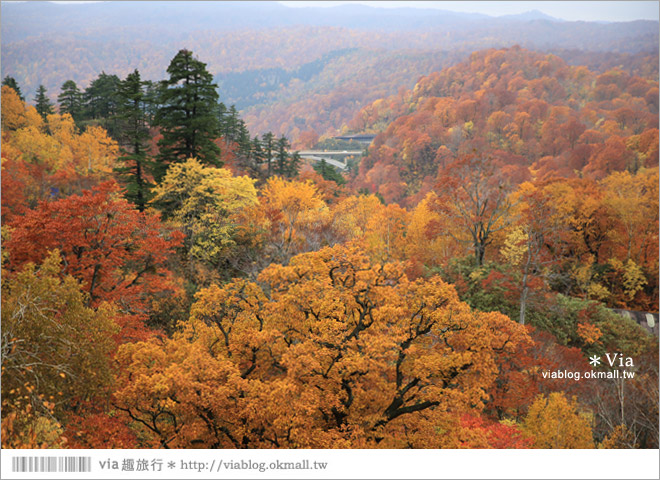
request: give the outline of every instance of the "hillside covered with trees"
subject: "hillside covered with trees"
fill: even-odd
[[[658,36],[657,22],[646,21],[607,23],[564,21],[537,13],[498,17],[441,10],[408,8],[384,9],[356,5],[333,7],[290,8],[275,2],[170,2],[166,5],[130,2],[102,2],[74,5],[60,5],[44,2],[7,3],[2,3],[3,23],[2,41],[3,73],[17,79],[30,102],[42,84],[54,101],[62,84],[69,79],[86,89],[101,71],[123,78],[137,67],[145,80],[156,81],[164,77],[169,60],[180,48],[188,48],[206,60],[227,105],[236,104],[249,129],[260,136],[270,131],[278,136],[285,135],[295,143],[301,133],[312,131],[320,136],[338,134],[360,109],[381,98],[396,94],[400,88],[411,89],[420,77],[466,60],[472,52],[486,48],[521,47],[556,54],[572,65],[585,65],[598,74],[620,65],[628,74],[657,78]]]
[[[644,25],[566,25],[546,19],[531,20],[540,28],[608,34],[613,46],[621,32],[638,32],[620,51],[592,55],[567,49],[561,56],[520,46],[475,49],[462,61],[450,54],[403,53],[382,46],[404,33],[380,34],[377,27],[389,16],[364,21],[358,8],[355,18],[376,32],[355,34],[360,42],[379,42],[384,52],[363,63],[363,47],[331,42],[333,25],[319,25],[294,64],[246,59],[241,70],[218,65],[202,51],[178,47],[155,78],[133,59],[140,47],[124,52],[128,70],[115,63],[68,66],[55,87],[44,77],[6,74],[2,89],[2,447],[15,448],[658,448],[658,338],[651,323],[641,324],[617,311],[658,313],[658,64],[643,61]],[[319,136],[311,111],[332,98],[328,108],[342,112],[329,122],[344,132],[377,135],[346,172],[301,158],[293,145],[346,150],[351,143]],[[353,91],[331,82],[333,69],[374,73],[387,63],[392,70],[373,82],[373,99],[344,108]],[[46,38],[10,28],[9,65],[29,65],[12,50]],[[483,22],[483,33],[503,35],[512,18],[488,26],[484,19],[457,16],[454,22]],[[285,105],[299,105],[278,118],[282,125],[300,116],[298,129],[269,127]],[[289,101],[272,105],[272,119],[259,112],[261,96]],[[439,41],[440,34],[427,32],[403,46]],[[302,86],[316,78],[326,91],[322,99]],[[292,54],[301,26],[286,30]],[[425,74],[408,86],[406,76],[414,66]],[[265,42],[280,31],[273,28],[253,37]],[[580,374],[581,381],[550,374],[559,370]],[[613,352],[634,364],[606,363]],[[406,19],[424,33],[424,17]],[[57,34],[58,17],[42,35]],[[154,49],[153,63],[164,50]]]

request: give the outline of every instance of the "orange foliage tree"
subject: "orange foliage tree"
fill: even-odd
[[[515,340],[502,333],[503,328],[517,330],[521,339],[525,334],[518,325],[499,313],[478,313],[459,301],[453,288],[438,279],[408,281],[401,263],[375,264],[357,248],[338,246],[294,257],[288,266],[272,265],[261,273],[257,283],[239,281],[199,291],[189,320],[173,338],[160,342],[152,341],[122,346],[118,356],[122,371],[115,402],[155,445],[171,447],[287,448],[304,447],[439,447],[456,445],[454,436],[438,434],[440,427],[464,412],[478,412],[488,387],[496,377],[495,351],[515,349]]]
[[[511,221],[509,214],[511,206],[507,193],[507,187],[503,177],[498,174],[492,161],[475,155],[468,155],[454,162],[445,169],[437,186],[438,199],[434,206],[436,211],[455,227],[444,231],[456,239],[472,247],[476,266],[483,264],[487,246],[493,242],[494,234],[507,226]]]
[[[286,262],[294,255],[301,252],[320,248],[318,236],[319,229],[325,224],[328,210],[317,187],[311,181],[289,181],[279,177],[272,177],[261,190],[260,203],[260,208],[270,227],[267,250],[274,261]]]

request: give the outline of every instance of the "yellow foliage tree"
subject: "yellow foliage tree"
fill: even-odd
[[[26,116],[25,105],[21,100],[16,91],[11,87],[4,85],[1,91],[2,115],[2,131],[5,132],[14,131],[27,125],[27,120]]]
[[[10,170],[23,184],[22,188],[30,205],[34,205],[39,200],[49,198],[55,193],[70,194],[79,192],[111,176],[119,150],[116,142],[100,127],[90,126],[84,132],[79,133],[70,115],[53,114],[48,116],[46,125],[34,107],[23,104],[10,87],[3,87],[3,127],[2,148],[3,164],[8,161],[12,164]]]
[[[329,220],[329,211],[316,186],[312,182],[289,181],[279,177],[273,177],[268,180],[261,193],[261,203],[270,222],[270,240],[273,258],[277,261],[286,262],[293,255],[300,252],[320,248],[322,242],[318,238],[318,234],[327,224]]]
[[[86,300],[77,281],[71,277],[60,278],[60,255],[55,251],[38,268],[29,263],[21,272],[11,274],[3,270],[2,295],[2,400],[3,430],[12,434],[3,435],[3,445],[26,448],[52,447],[60,445],[55,438],[61,422],[74,401],[81,402],[106,393],[112,379],[109,357],[114,348],[113,334],[117,330],[113,320],[114,310],[105,305],[96,310],[86,307]]]
[[[411,213],[405,237],[407,258],[430,267],[445,265],[448,260],[463,253],[463,248],[448,235],[438,235],[439,231],[445,230],[449,227],[446,222],[446,218],[434,211],[433,206],[437,199],[436,194],[431,192],[417,205]]]
[[[360,195],[346,197],[333,206],[332,210],[333,222],[333,229],[337,236],[338,240],[344,242],[364,237],[367,233],[370,220],[383,205],[375,195]]]
[[[605,449],[628,449],[639,448],[639,444],[636,440],[634,433],[623,424],[622,424],[615,427],[603,440],[599,447]]]
[[[16,131],[12,136],[11,141],[5,145],[16,151],[16,155],[8,155],[8,157],[20,158],[22,161],[30,163],[39,163],[54,171],[65,162],[60,158],[62,146],[55,138],[47,134],[34,126],[29,126]]]
[[[594,448],[592,429],[592,418],[590,414],[580,411],[580,407],[575,399],[569,400],[560,392],[553,392],[549,396],[539,395],[530,407],[522,425],[522,432],[534,438],[534,448]]]
[[[504,245],[500,252],[506,261],[510,264],[515,266],[520,265],[525,255],[529,250],[529,235],[522,227],[516,226],[510,230],[504,241]]]
[[[233,177],[229,170],[203,166],[197,159],[192,158],[183,163],[172,164],[162,182],[155,188],[153,203],[161,207],[169,218],[182,227],[186,237],[186,248],[191,259],[195,259],[211,265],[218,265],[236,243],[237,217],[243,210],[257,204],[257,196],[253,180],[246,176]]]

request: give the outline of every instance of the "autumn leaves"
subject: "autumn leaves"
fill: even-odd
[[[452,287],[438,279],[409,281],[401,263],[374,264],[359,248],[338,246],[294,257],[287,266],[271,265],[260,274],[256,282],[237,281],[200,290],[191,311],[191,317],[171,339],[122,346],[119,355],[122,372],[116,406],[131,416],[155,445],[242,448],[301,448],[441,446],[450,440],[440,436],[427,437],[439,422],[448,421],[482,404],[486,389],[498,374],[494,359],[496,350],[516,348],[516,337],[525,338],[524,330],[502,315],[473,312],[458,299]]]
[[[369,131],[377,125],[382,133],[375,140],[354,181],[354,187],[380,193],[387,201],[409,206],[418,202],[436,185],[438,175],[457,157],[474,151],[495,161],[499,170],[514,183],[535,179],[539,181],[576,177],[600,180],[613,171],[628,171],[633,174],[643,168],[655,168],[658,159],[657,82],[653,77],[643,78],[617,68],[599,74],[584,67],[571,67],[558,57],[513,47],[505,49],[474,52],[468,61],[421,78],[414,88],[364,107],[351,124],[362,131]]]
[[[465,99],[460,69],[428,77],[403,103],[415,98],[415,112],[401,116],[376,141],[357,176],[344,185],[324,179],[308,167],[281,177],[247,176],[235,142],[227,137],[212,140],[223,145],[225,168],[184,155],[171,162],[147,196],[123,193],[114,178],[119,148],[98,126],[78,132],[70,116],[52,114],[44,121],[33,107],[26,107],[10,87],[3,87],[3,306],[3,369],[12,371],[12,381],[3,382],[3,438],[16,439],[10,446],[228,448],[525,448],[589,448],[597,441],[609,445],[652,445],[657,425],[657,346],[636,326],[605,307],[650,308],[657,307],[657,172],[652,129],[640,133],[628,111],[612,114],[628,138],[617,140],[610,119],[583,131],[570,107],[529,99],[516,105],[514,92],[500,88]],[[585,357],[608,351],[635,356],[639,369],[621,397],[619,385],[605,383],[594,389],[543,377],[541,370],[589,368]],[[506,66],[501,53],[489,52],[462,68],[493,84],[499,71],[523,98],[532,90],[548,100],[561,98],[561,82],[522,78]],[[508,54],[523,66],[535,59],[564,79],[569,72],[559,62],[514,50]],[[137,115],[134,155],[142,155],[157,144]],[[622,82],[629,94],[646,92],[646,81]],[[551,166],[570,155],[571,173]],[[619,75],[597,79],[597,84],[621,83]],[[536,158],[531,145],[558,155]],[[567,132],[571,151],[553,140]],[[491,81],[476,75],[482,67],[493,70]],[[602,105],[579,118],[594,119]],[[460,100],[432,95],[457,94]],[[407,208],[391,201],[402,197]]]

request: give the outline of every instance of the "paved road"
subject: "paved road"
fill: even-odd
[[[298,151],[301,158],[314,161],[318,161],[325,160],[328,164],[333,166],[342,170],[346,170],[347,166],[344,162],[330,158],[333,156],[341,156],[362,155],[364,151],[360,150],[326,151],[313,150],[311,151]]]
[[[364,151],[360,150],[352,150],[348,151],[345,150],[341,151],[298,151],[301,156],[309,155],[322,156],[345,155],[362,155]]]
[[[321,162],[319,161],[325,160],[328,164],[340,169],[344,171],[347,167],[343,162],[339,161],[329,158],[325,158],[317,156],[311,155],[303,155],[302,152],[298,152],[301,154],[301,158],[309,160],[316,161]]]

